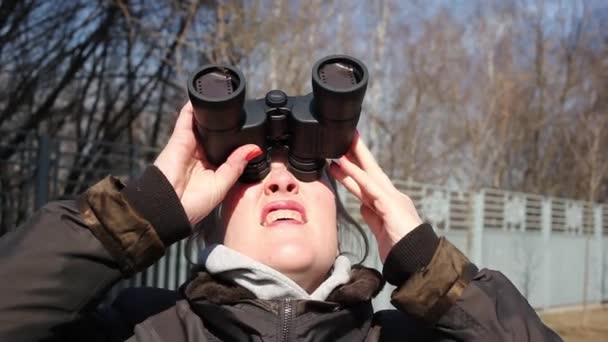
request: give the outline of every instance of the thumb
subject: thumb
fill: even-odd
[[[240,147],[233,151],[224,163],[217,168],[215,174],[217,179],[217,183],[222,192],[227,192],[237,181],[242,174],[249,161],[263,153],[262,149],[256,145],[252,144],[248,144]]]

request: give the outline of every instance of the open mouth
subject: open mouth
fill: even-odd
[[[303,206],[297,202],[293,201],[274,201],[265,206],[262,211],[261,220],[261,226],[271,226],[283,223],[300,224],[306,223],[306,214]]]
[[[294,210],[284,209],[280,209],[269,212],[265,219],[262,223],[263,225],[268,226],[278,222],[288,221],[292,223],[304,224],[302,216],[300,212]]]

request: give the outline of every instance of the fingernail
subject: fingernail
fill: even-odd
[[[334,165],[338,166],[336,167],[341,167],[341,165],[338,159],[333,159],[331,163]]]
[[[353,136],[358,137],[360,136],[360,134],[357,128],[355,128],[355,135]]]
[[[343,156],[339,157],[341,158],[335,159],[333,160],[337,166],[342,167],[343,163],[343,160],[347,157],[343,155]]]
[[[258,146],[257,148],[249,152],[245,157],[247,161],[250,161],[255,158],[261,155],[263,152]]]

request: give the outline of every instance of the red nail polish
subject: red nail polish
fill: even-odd
[[[250,161],[255,158],[261,155],[263,152],[260,148],[256,148],[256,149],[249,152],[245,157],[247,161]]]

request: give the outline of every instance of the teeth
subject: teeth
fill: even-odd
[[[301,223],[303,222],[302,217],[302,215],[297,211],[285,209],[280,209],[282,210],[276,210],[272,211],[266,216],[264,224],[269,224],[281,219],[290,219],[295,220]]]

